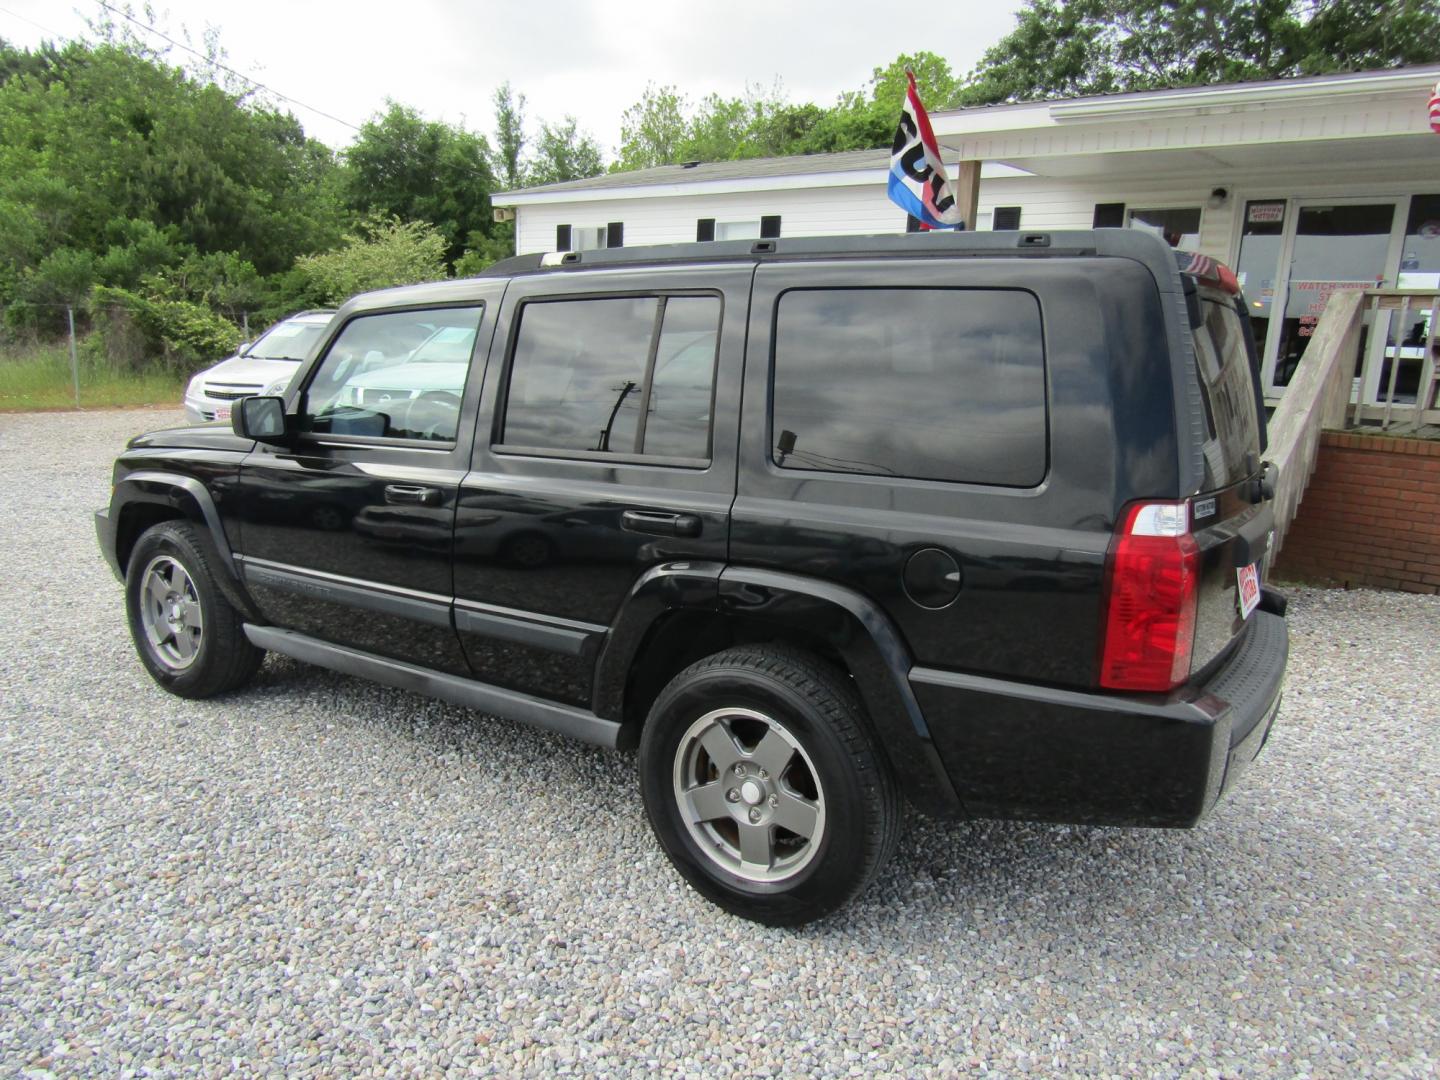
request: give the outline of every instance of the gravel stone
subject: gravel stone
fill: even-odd
[[[252,688],[199,704],[168,696],[153,685],[130,650],[120,589],[97,552],[89,513],[107,501],[111,460],[131,433],[181,421],[174,411],[0,415],[0,1071],[7,1075],[502,1076],[791,1076],[796,1075],[1435,1076],[1440,1053],[1439,696],[1429,684],[1440,627],[1440,598],[1362,591],[1294,591],[1290,689],[1272,741],[1237,791],[1198,830],[1179,832],[911,820],[898,855],[871,891],[842,913],[801,932],[766,929],[728,917],[686,888],[657,849],[642,814],[633,758],[271,656]]]

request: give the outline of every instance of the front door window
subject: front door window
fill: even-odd
[[[1255,341],[1263,351],[1266,345],[1276,290],[1276,277],[1282,251],[1287,203],[1283,200],[1252,200],[1246,204],[1237,267],[1237,276],[1249,307]]]
[[[1330,296],[1340,291],[1369,289],[1385,283],[1391,236],[1395,220],[1394,202],[1367,204],[1301,205],[1298,210],[1282,321],[1278,329],[1279,336],[1272,381],[1275,386],[1288,385]]]

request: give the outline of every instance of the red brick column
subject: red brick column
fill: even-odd
[[[1432,594],[1440,593],[1440,441],[1349,433],[1323,432],[1315,470],[1271,576],[1316,580]]]

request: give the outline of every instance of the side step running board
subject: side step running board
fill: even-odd
[[[606,748],[616,748],[620,725],[581,708],[545,701],[533,696],[426,669],[419,666],[330,643],[287,630],[246,623],[243,628],[246,636],[254,645],[308,663],[454,703],[483,713],[510,718]]]

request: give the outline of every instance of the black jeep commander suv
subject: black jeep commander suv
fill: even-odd
[[[129,623],[140,658],[162,688],[194,698],[236,689],[252,677],[267,650],[616,747],[637,747],[643,802],[660,844],[694,888],[732,912],[772,924],[799,924],[843,905],[873,878],[896,845],[904,799],[925,813],[1158,826],[1194,825],[1260,750],[1278,708],[1288,648],[1283,598],[1261,584],[1273,520],[1253,341],[1233,274],[1137,232],[1117,230],[743,241],[516,257],[475,278],[369,293],[346,304],[284,395],[240,402],[232,422],[141,435],[116,462],[111,506],[96,516],[101,548],[124,583]]]

